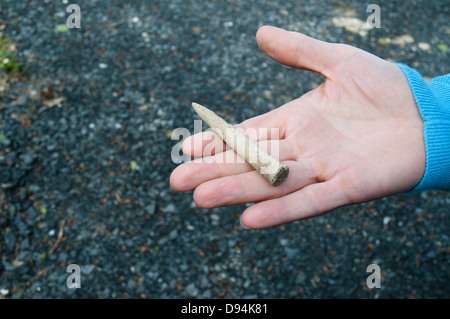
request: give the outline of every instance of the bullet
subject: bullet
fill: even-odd
[[[228,123],[214,112],[197,103],[193,102],[192,106],[201,119],[207,123],[212,130],[216,132],[223,141],[250,164],[274,186],[281,184],[287,177],[289,173],[289,167],[273,157],[251,140],[241,131]]]

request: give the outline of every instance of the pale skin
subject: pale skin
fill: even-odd
[[[183,144],[183,152],[191,156],[204,157],[180,165],[173,172],[170,179],[171,187],[178,191],[194,191],[194,200],[199,207],[210,208],[247,203],[255,203],[242,213],[241,222],[244,227],[257,229],[270,227],[321,215],[343,206],[365,202],[410,190],[419,183],[425,173],[426,159],[423,128],[423,121],[406,78],[401,70],[395,65],[369,53],[348,45],[323,42],[302,34],[264,25],[255,35],[259,47],[271,58],[290,67],[322,73],[327,79],[320,86],[304,95],[270,112],[247,120],[238,125],[244,129],[279,128],[279,159],[290,167],[289,177],[280,185],[275,187],[271,185],[247,163],[224,163],[217,160],[225,152],[231,152],[213,132],[203,132],[187,138]],[[266,135],[256,137],[261,141],[272,137]]]

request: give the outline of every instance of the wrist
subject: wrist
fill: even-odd
[[[403,64],[395,63],[404,73],[408,81],[424,123],[424,138],[426,154],[426,166],[424,175],[421,181],[411,191],[418,191],[428,189],[439,189],[450,190],[450,99],[449,95],[450,91],[450,82],[449,78],[442,77],[434,79],[428,83],[425,80],[417,71]]]

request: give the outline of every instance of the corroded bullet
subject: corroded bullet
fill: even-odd
[[[274,186],[278,185],[286,179],[289,173],[289,167],[268,154],[265,150],[259,147],[256,143],[251,140],[240,130],[228,123],[214,112],[201,105],[196,103],[192,103],[192,106],[201,119],[207,123],[212,130],[216,132],[223,141],[250,164]]]

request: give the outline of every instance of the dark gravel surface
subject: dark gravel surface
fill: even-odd
[[[78,1],[82,12],[82,28],[57,33],[56,26],[66,23],[68,1],[31,1],[3,0],[0,4],[0,33],[16,42],[19,59],[29,67],[19,79],[3,73],[0,85],[0,164],[0,298],[448,298],[450,294],[449,246],[450,193],[435,191],[402,194],[363,204],[342,208],[321,217],[264,230],[246,230],[238,223],[243,205],[209,210],[199,209],[192,200],[192,193],[176,193],[169,188],[169,175],[176,166],[169,155],[177,142],[170,139],[170,132],[177,127],[186,127],[192,132],[195,115],[189,104],[195,100],[223,113],[230,122],[237,122],[268,111],[316,87],[323,78],[312,73],[289,69],[272,61],[258,49],[255,39],[257,28],[265,23],[305,33],[323,40],[353,44],[384,58],[409,64],[429,78],[449,72],[449,53],[442,44],[450,46],[449,1],[377,1],[381,8],[381,27],[361,36],[334,25],[332,18],[353,16],[365,22],[367,3],[356,1],[152,1]],[[370,289],[366,286],[367,266],[373,263],[380,265],[382,287]],[[81,268],[81,289],[68,289],[66,267],[77,263]],[[396,36],[411,35],[414,41],[403,43]],[[54,98],[65,98],[59,106],[50,106]]]

